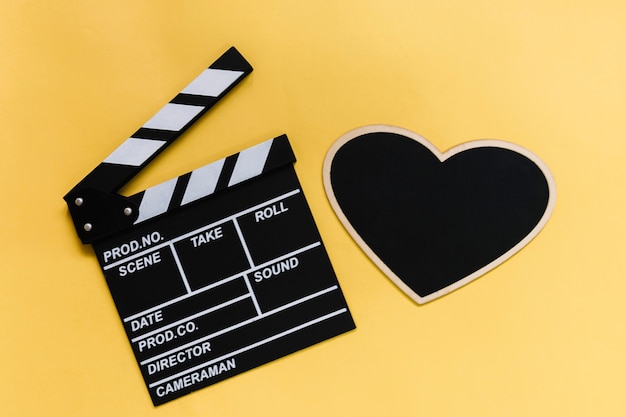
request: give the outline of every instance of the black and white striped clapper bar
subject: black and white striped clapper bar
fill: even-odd
[[[118,190],[251,72],[253,67],[232,47],[151,118],[64,197],[80,239],[93,246],[153,402],[158,405],[350,330],[355,326],[293,167],[295,156],[285,134],[128,197],[117,194]]]

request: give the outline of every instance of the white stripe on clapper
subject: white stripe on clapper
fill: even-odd
[[[228,186],[232,186],[261,174],[265,165],[273,140],[271,139],[240,152],[238,157]]]
[[[191,175],[181,202],[181,206],[197,200],[201,198],[209,195],[214,192],[221,172],[224,164],[225,158],[192,171]]]
[[[175,178],[145,190],[139,209],[139,215],[137,219],[134,223],[135,224],[158,215],[166,212],[169,206],[178,178]]]
[[[222,93],[239,78],[244,74],[244,72],[219,69],[208,68],[201,73],[197,78],[181,91],[180,93],[214,97],[218,97]]]
[[[135,166],[138,166],[142,164],[151,156],[156,152],[166,143],[165,141],[134,138],[129,138],[106,158],[103,162],[106,163]]]
[[[198,106],[168,103],[148,121],[142,126],[145,128],[173,131],[179,131],[205,108],[202,106]]]

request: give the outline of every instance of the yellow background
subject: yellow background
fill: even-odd
[[[0,9],[0,239],[0,415],[5,416],[464,416],[626,416],[626,259],[624,243],[626,235],[626,4],[623,0],[431,1],[408,0],[258,1],[46,1],[3,0]],[[79,244],[61,196],[230,45],[236,45],[256,71],[123,191],[136,192],[284,132],[289,135],[298,159],[295,166],[355,319],[357,330],[156,408],[151,403],[92,250]],[[373,123],[393,124],[418,132],[443,150],[472,139],[491,138],[511,141],[536,153],[551,168],[557,183],[557,206],[545,229],[527,247],[498,268],[452,294],[420,307],[411,301],[371,263],[343,229],[326,199],[321,180],[322,161],[331,143],[348,130]]]

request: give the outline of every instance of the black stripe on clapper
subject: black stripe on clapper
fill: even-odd
[[[191,175],[191,172],[178,177],[178,178],[174,192],[172,195],[168,209],[170,211],[180,206],[184,194]]]
[[[268,172],[284,165],[289,162],[292,163],[296,162],[296,158],[288,139],[287,135],[282,135],[276,138],[275,138],[263,169],[263,173]]]
[[[145,128],[141,127],[130,137],[140,139],[145,139],[163,141],[167,141],[171,142],[175,139],[174,135],[178,133],[165,130]]]
[[[225,159],[224,164],[217,183],[215,191],[217,192],[223,190],[227,188],[238,158],[239,157],[239,153],[230,156]]]

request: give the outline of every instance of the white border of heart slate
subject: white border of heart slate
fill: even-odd
[[[433,144],[418,134],[403,128],[387,125],[371,125],[355,129],[341,136],[330,148],[324,161],[323,170],[323,180],[328,199],[337,216],[347,231],[366,254],[402,291],[419,304],[426,303],[449,293],[467,284],[503,263],[529,243],[545,226],[554,209],[556,197],[556,187],[554,179],[546,164],[534,154],[528,150],[512,143],[499,140],[476,140],[463,143],[444,152],[439,151]],[[549,199],[544,213],[540,220],[528,235],[517,244],[498,258],[467,276],[446,287],[424,297],[417,294],[400,279],[374,252],[365,242],[352,226],[338,204],[331,185],[331,166],[335,155],[341,147],[348,142],[365,134],[378,132],[398,134],[417,141],[431,151],[442,162],[455,155],[469,149],[487,147],[496,147],[511,150],[525,156],[536,164],[543,173],[548,184],[549,192]]]

